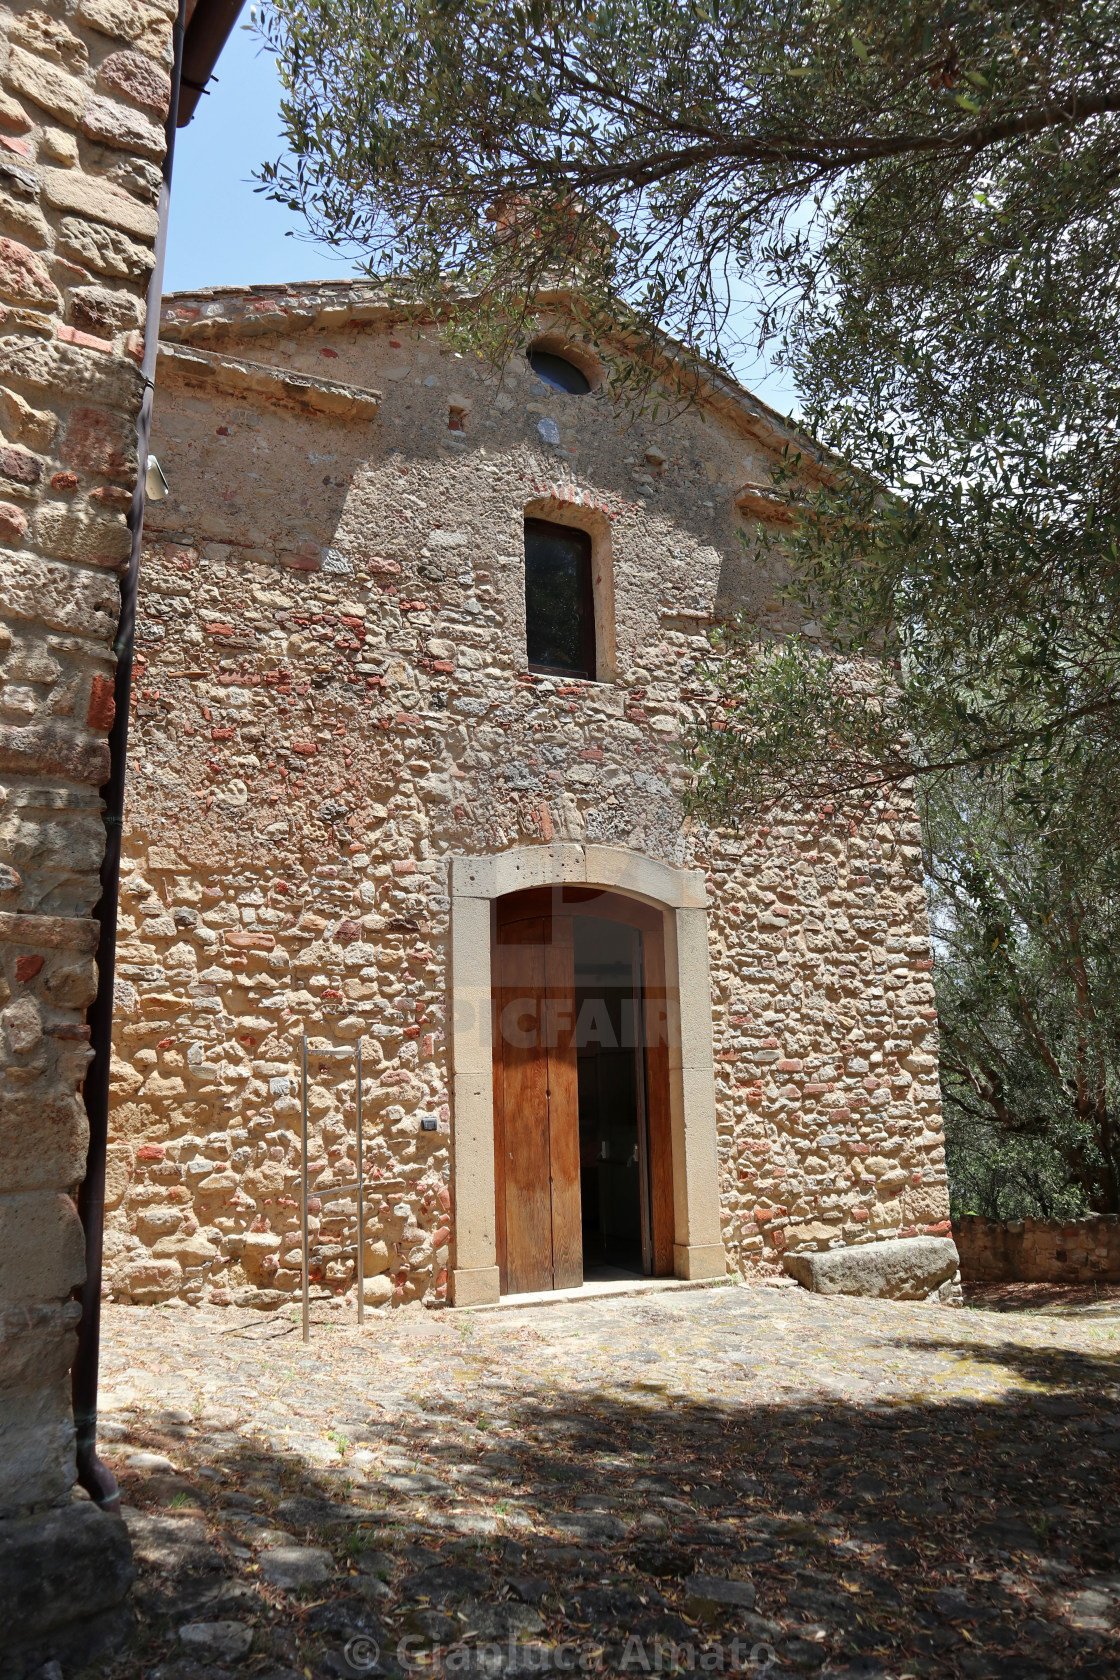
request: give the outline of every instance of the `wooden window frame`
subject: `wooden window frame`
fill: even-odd
[[[527,668],[535,674],[548,675],[582,681],[596,681],[598,660],[594,580],[594,544],[591,534],[580,526],[565,524],[536,515],[526,515],[524,520],[526,636]],[[529,591],[528,540],[530,527],[544,527],[569,541],[577,538],[584,551],[584,563],[581,567],[580,591],[582,615],[582,642],[583,664],[578,667],[556,666],[535,662],[528,658]]]

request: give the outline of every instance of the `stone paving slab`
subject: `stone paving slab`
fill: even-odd
[[[355,1675],[749,1673],[1019,1680],[1114,1676],[1120,1669],[1120,1327],[1114,1319],[1030,1316],[810,1295],[797,1288],[752,1286],[455,1316],[410,1309],[372,1316],[360,1332],[346,1303],[320,1303],[309,1348],[294,1318],[200,1309],[107,1308],[103,1340],[103,1437],[138,1544],[137,1643],[104,1672],[115,1680],[302,1680]]]

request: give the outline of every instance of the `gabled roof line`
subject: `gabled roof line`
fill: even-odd
[[[161,343],[203,347],[229,335],[239,337],[345,327],[351,323],[391,325],[414,317],[414,307],[375,281],[345,279],[334,281],[261,284],[241,287],[215,287],[164,295],[161,312]],[[789,448],[800,455],[805,466],[826,478],[842,461],[728,375],[709,363],[690,358],[704,401],[730,423],[777,453]],[[571,291],[540,292],[536,301],[541,311],[571,308]],[[650,349],[671,361],[683,360],[682,348],[666,338]]]

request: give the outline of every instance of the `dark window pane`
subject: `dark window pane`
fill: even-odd
[[[531,350],[526,354],[529,364],[535,374],[546,384],[558,390],[572,394],[584,394],[590,391],[590,383],[582,371],[574,364],[563,357],[548,351]]]
[[[528,662],[531,669],[593,678],[595,674],[594,620],[590,537],[583,531],[531,518],[525,522],[526,578],[526,625]]]

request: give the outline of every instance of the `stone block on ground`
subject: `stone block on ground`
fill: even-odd
[[[808,1290],[816,1293],[880,1297],[904,1300],[926,1300],[954,1277],[960,1265],[956,1247],[950,1238],[918,1237],[895,1239],[818,1253],[785,1255],[784,1270]]]
[[[202,1655],[211,1656],[220,1661],[237,1661],[247,1655],[253,1643],[253,1629],[245,1623],[237,1621],[197,1621],[184,1624],[179,1628],[179,1640]]]
[[[74,1503],[35,1515],[0,1521],[0,1643],[4,1652],[3,1672],[6,1680],[41,1674],[48,1663],[59,1662],[68,1670],[118,1648],[130,1632],[134,1618],[126,1602],[134,1573],[128,1531],[119,1517],[107,1515],[90,1503]]]
[[[562,1532],[576,1536],[581,1540],[590,1541],[624,1538],[628,1530],[622,1520],[612,1514],[596,1512],[578,1512],[556,1516],[552,1520],[553,1526]]]
[[[723,1612],[737,1610],[753,1610],[756,1598],[756,1590],[753,1582],[697,1574],[686,1578],[684,1585],[688,1597],[690,1610],[695,1614],[710,1615],[715,1612]]]
[[[264,1552],[259,1559],[261,1577],[272,1586],[289,1590],[320,1585],[329,1579],[333,1571],[333,1561],[329,1552],[320,1548],[296,1546],[284,1546]]]

